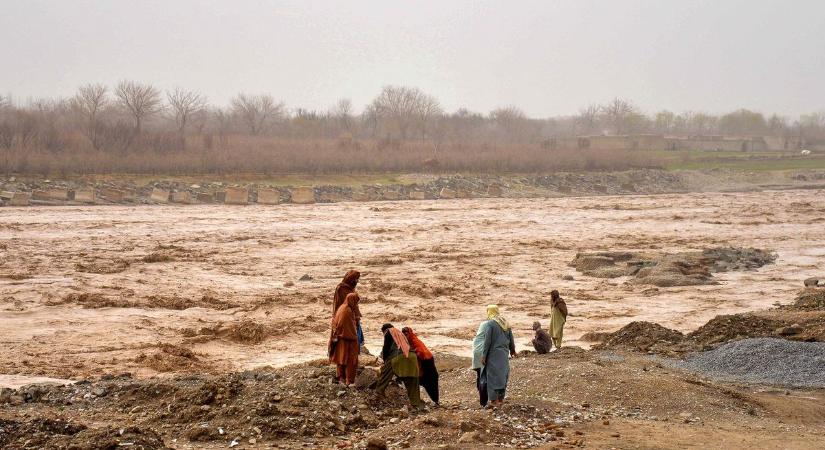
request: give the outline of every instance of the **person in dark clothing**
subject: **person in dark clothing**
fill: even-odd
[[[549,353],[552,347],[552,341],[550,336],[548,332],[542,329],[540,322],[537,321],[533,323],[533,329],[535,332],[535,338],[531,342],[533,346],[538,354],[544,354]]]
[[[420,397],[419,382],[419,367],[416,352],[412,350],[408,341],[401,331],[395,328],[390,324],[384,324],[381,329],[384,336],[384,342],[380,356],[384,362],[374,389],[381,396],[385,395],[385,391],[394,376],[404,383],[412,407],[418,409],[423,407]]]
[[[402,332],[407,339],[411,347],[415,352],[418,358],[420,373],[419,382],[433,402],[437,405],[439,404],[439,388],[438,383],[439,375],[435,363],[433,354],[431,352],[418,337],[414,331],[408,327],[403,327]]]

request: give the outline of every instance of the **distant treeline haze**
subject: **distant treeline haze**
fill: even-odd
[[[168,173],[287,172],[328,173],[461,170],[478,171],[607,170],[656,166],[656,159],[638,152],[620,151],[550,149],[546,144],[550,138],[607,134],[616,135],[649,133],[679,136],[714,135],[796,137],[800,140],[825,140],[825,113],[813,113],[793,119],[741,109],[719,116],[693,112],[644,114],[632,102],[620,99],[584,107],[576,115],[546,118],[531,118],[515,106],[502,107],[485,114],[462,109],[445,113],[438,100],[416,88],[389,86],[359,112],[346,98],[324,111],[289,108],[270,94],[239,94],[225,107],[213,106],[201,93],[180,89],[163,92],[154,86],[125,80],[113,88],[97,84],[82,85],[71,99],[35,99],[24,103],[14,102],[10,96],[0,96],[0,171],[7,173]]]

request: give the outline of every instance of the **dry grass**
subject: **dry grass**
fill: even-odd
[[[412,142],[388,144],[378,141],[342,142],[334,140],[296,140],[262,137],[232,136],[223,147],[204,145],[203,139],[190,137],[184,150],[133,149],[126,152],[97,151],[81,147],[59,152],[29,148],[11,148],[0,157],[0,172],[71,175],[80,174],[165,174],[290,173],[321,174],[443,172],[514,172],[565,171],[601,171],[661,167],[664,162],[658,156],[643,152],[612,150],[550,150],[534,144],[478,145],[444,144],[434,153],[432,145]]]

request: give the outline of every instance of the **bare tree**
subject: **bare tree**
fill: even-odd
[[[3,110],[11,107],[11,101],[10,97],[5,96],[1,94],[0,95],[0,110]]]
[[[619,135],[627,133],[635,122],[642,118],[642,116],[637,107],[629,101],[617,98],[615,98],[601,108],[601,113],[605,123],[611,127],[615,135]]]
[[[218,133],[219,143],[223,146],[228,145],[228,136],[231,129],[233,116],[231,110],[220,108],[216,108],[212,110],[210,115],[213,119],[215,131]]]
[[[663,110],[656,113],[654,120],[654,126],[657,132],[665,134],[672,132],[674,128],[676,116],[672,111]]]
[[[354,121],[353,112],[353,106],[350,99],[343,98],[338,100],[334,106],[330,110],[330,115],[336,122],[339,129],[346,132],[351,133],[353,132]]]
[[[386,128],[397,130],[401,139],[406,139],[410,128],[414,123],[421,99],[426,95],[417,88],[411,88],[400,86],[385,86],[377,98],[372,101],[371,108],[371,112],[374,113],[379,122],[383,123]]]
[[[476,112],[472,112],[465,108],[459,108],[456,112],[445,117],[444,121],[448,123],[448,133],[452,134],[452,139],[457,143],[464,145],[480,137],[481,133],[486,123],[486,119],[484,115]]]
[[[591,104],[581,109],[576,117],[576,122],[581,128],[581,133],[586,134],[591,134],[596,132],[598,126],[600,107],[595,104]]]
[[[183,135],[185,133],[187,125],[194,116],[203,112],[207,106],[207,99],[201,94],[195,91],[187,91],[177,88],[172,92],[167,91],[167,100],[178,131]]]
[[[127,110],[134,119],[134,134],[137,135],[141,132],[143,122],[148,118],[162,110],[162,103],[160,91],[151,85],[138,83],[131,81],[122,81],[117,86],[114,93],[118,100],[118,104]]]
[[[75,95],[70,102],[73,111],[80,117],[83,122],[83,129],[84,133],[91,143],[94,149],[99,150],[100,146],[99,138],[100,124],[99,116],[105,107],[109,104],[108,91],[107,87],[101,84],[92,84],[90,83],[80,87]]]
[[[421,132],[422,143],[425,139],[428,132],[428,125],[436,118],[442,115],[443,111],[440,104],[437,99],[429,95],[421,93],[418,97],[414,107],[415,111],[415,117],[419,128]]]
[[[285,112],[285,105],[281,102],[276,102],[271,95],[265,94],[249,96],[244,94],[240,94],[231,101],[233,111],[238,117],[249,129],[252,135],[258,135],[267,129],[271,122],[284,116]]]
[[[513,141],[517,141],[523,138],[523,134],[527,120],[526,114],[520,108],[512,106],[500,107],[490,112],[490,118],[497,127],[504,132],[505,139]]]
[[[368,131],[370,137],[375,138],[378,132],[379,118],[378,114],[373,104],[368,104],[360,116],[360,123],[363,131]]]

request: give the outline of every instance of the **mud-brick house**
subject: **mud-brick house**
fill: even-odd
[[[765,151],[769,149],[763,137],[731,137],[715,135],[704,135],[700,136],[692,136],[685,138],[676,138],[676,150],[692,150],[715,151]]]
[[[669,150],[674,151],[683,150],[726,151],[766,151],[772,149],[765,137],[737,137],[708,135],[684,137],[675,137],[652,134],[640,134],[636,135],[601,135],[554,138],[545,141],[544,146],[549,149],[588,149],[611,150]]]
[[[667,146],[667,141],[665,137],[661,135],[594,135],[592,136],[582,136],[574,137],[552,138],[545,142],[545,147],[552,149],[589,149],[612,150],[654,150],[665,149]]]

